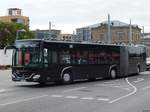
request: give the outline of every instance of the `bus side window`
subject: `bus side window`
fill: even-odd
[[[98,57],[98,64],[102,64],[106,63],[107,59],[107,55],[104,51],[100,51],[102,52],[99,52]]]
[[[89,60],[89,64],[95,64],[95,55],[93,51],[89,51],[88,60],[89,58],[88,62]]]
[[[72,51],[70,55],[71,57],[71,63],[73,64],[77,64],[77,55],[75,51]]]
[[[72,51],[70,57],[71,55],[71,63],[74,64],[87,64],[88,62],[88,51]]]
[[[46,48],[44,48],[44,66],[47,67],[48,67],[48,49]]]
[[[100,64],[102,60],[100,58],[99,52],[97,51],[89,51],[88,58],[89,58],[88,62],[89,60],[89,64]]]
[[[53,64],[54,64],[58,62],[58,55],[56,51],[52,51],[52,55],[50,56],[52,56],[52,60],[51,60]]]
[[[59,58],[60,64],[70,64],[71,62],[71,61],[70,57],[71,59],[69,51],[61,51],[59,54]]]
[[[47,60],[48,56],[48,51],[45,47],[44,49],[44,63],[48,63],[48,58]]]
[[[58,53],[55,51],[51,51],[49,48],[48,53],[47,59],[49,64],[54,64],[58,62]]]
[[[77,64],[87,64],[88,62],[88,51],[77,51]]]

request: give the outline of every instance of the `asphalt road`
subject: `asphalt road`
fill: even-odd
[[[150,72],[144,72],[139,75],[119,79],[111,80],[100,80],[92,82],[88,82],[86,81],[73,84],[69,85],[63,85],[49,84],[46,86],[41,86],[37,83],[17,82],[12,82],[10,76],[12,71],[9,70],[5,71],[0,71],[0,112],[150,112]]]

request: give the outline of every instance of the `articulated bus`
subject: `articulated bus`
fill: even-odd
[[[42,84],[53,81],[56,82],[70,83],[74,81],[79,80],[85,79],[94,80],[100,78],[111,78],[124,77],[133,74],[137,74],[146,70],[146,51],[144,46],[134,45],[120,45],[104,44],[92,43],[70,42],[53,41],[45,40],[30,39],[28,40],[16,40],[14,46],[10,46],[15,50],[13,50],[12,67],[12,81],[19,81],[38,82]]]

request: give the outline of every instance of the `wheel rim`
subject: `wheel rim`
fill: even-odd
[[[111,71],[111,76],[112,78],[116,78],[116,72],[113,68]]]
[[[65,82],[69,82],[70,80],[70,75],[67,73],[66,72],[63,76],[64,83]]]

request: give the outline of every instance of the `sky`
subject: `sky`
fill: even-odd
[[[110,14],[111,18],[111,20],[119,20],[126,23],[129,23],[130,18],[132,22],[132,24],[136,24],[140,27],[144,26],[145,32],[150,32],[150,0],[1,0],[0,3],[0,16],[6,15],[7,13],[7,9],[10,8],[20,8],[23,10],[23,14],[24,16],[28,16],[30,19],[30,28],[31,30],[42,29],[48,29],[49,27],[49,21],[51,21],[52,25],[52,29],[57,29],[62,30],[62,33],[73,33],[73,30],[74,32],[76,28],[78,28],[106,21],[108,13]]]

